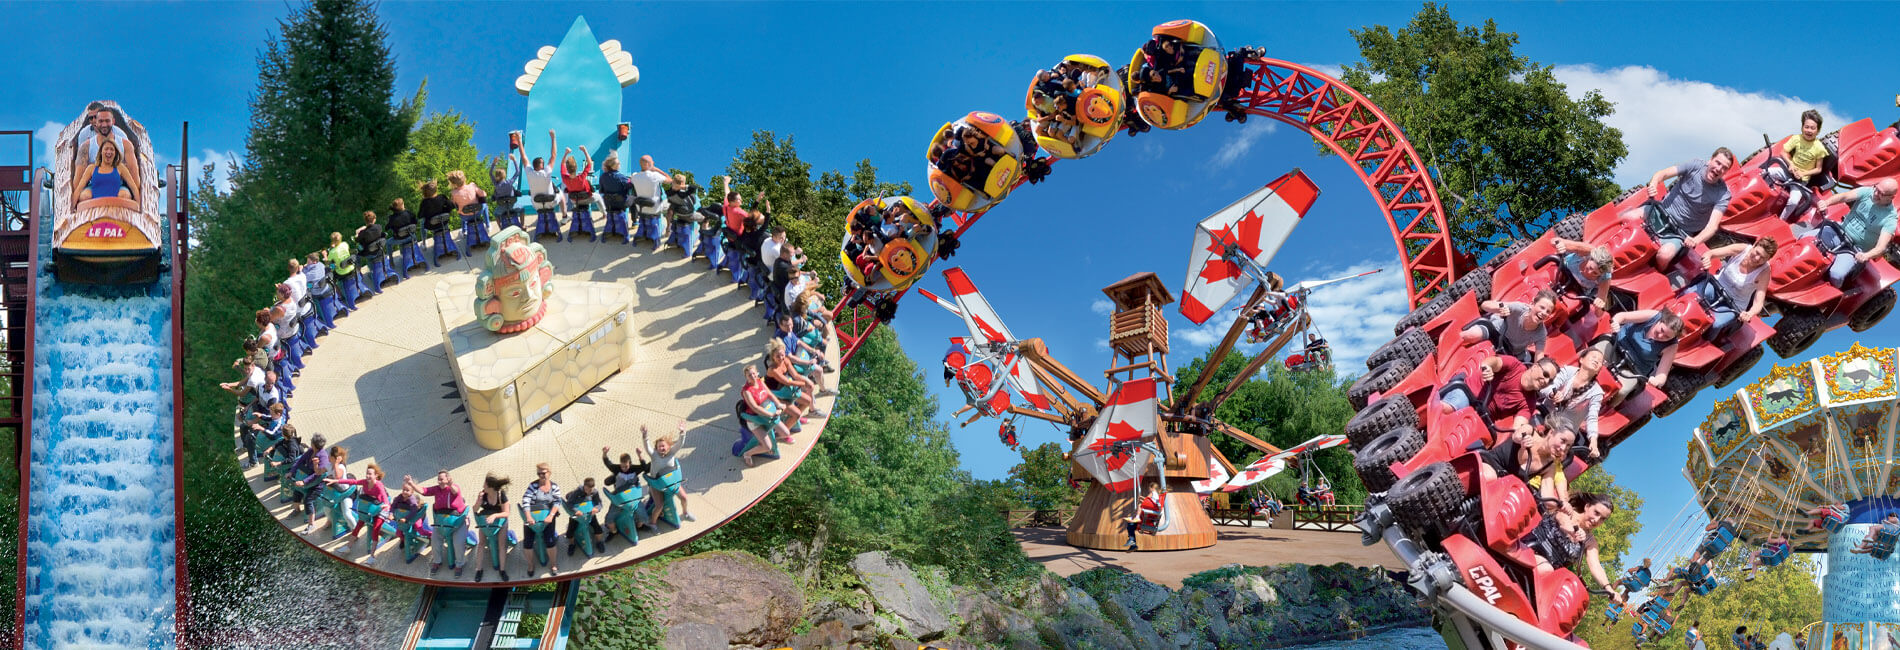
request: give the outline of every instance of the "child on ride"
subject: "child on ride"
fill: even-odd
[[[1818,138],[1823,122],[1821,114],[1816,110],[1810,109],[1801,113],[1801,128],[1799,134],[1787,138],[1781,149],[1782,156],[1790,162],[1790,171],[1796,179],[1816,189],[1824,189],[1837,173],[1838,159]]]
[[[568,539],[567,556],[573,556],[581,546],[577,537],[582,519],[588,523],[589,537],[598,537],[600,529],[596,513],[602,510],[603,502],[596,488],[595,478],[585,477],[579,490],[569,492],[564,499],[570,508],[576,508],[577,515],[569,518],[566,533]],[[593,512],[578,515],[578,508],[585,503],[593,503]],[[602,540],[595,539],[595,548],[601,546]]]
[[[1552,262],[1561,264],[1564,273],[1559,274],[1561,291],[1591,300],[1590,304],[1600,311],[1608,311],[1613,265],[1613,257],[1609,249],[1603,246],[1593,246],[1587,243],[1558,237],[1553,239],[1553,247],[1558,252],[1536,262],[1533,266],[1539,268]],[[1570,321],[1580,320],[1587,310],[1579,308],[1571,310]]]
[[[383,483],[384,473],[376,462],[369,462],[363,479],[332,478],[326,479],[326,484],[335,484],[358,486],[360,490],[355,498],[383,506],[385,513],[390,501],[390,494]],[[375,517],[365,517],[358,520],[350,533],[350,539],[341,549],[343,553],[348,554],[354,546],[363,528],[367,526],[370,530],[368,545],[365,549],[365,565],[375,565],[375,554],[380,542],[382,527],[382,522],[386,520],[386,514],[380,514]]]
[[[1795,533],[1803,535],[1824,530],[1831,532],[1836,532],[1846,523],[1850,510],[1845,504],[1827,504],[1805,511],[1808,516],[1815,517],[1807,528],[1797,529]]]
[[[1136,549],[1138,545],[1136,536],[1137,532],[1155,533],[1165,528],[1163,520],[1165,513],[1165,497],[1161,491],[1160,481],[1147,483],[1146,493],[1138,502],[1138,517],[1123,517],[1123,525],[1128,540],[1125,549],[1131,551]]]
[[[1883,557],[1894,550],[1895,541],[1900,538],[1900,514],[1889,513],[1882,522],[1880,526],[1872,530],[1851,552],[1858,554],[1876,554]]]
[[[1758,552],[1748,557],[1746,570],[1747,574],[1746,579],[1752,581],[1755,577],[1755,572],[1761,568],[1778,566],[1786,559],[1790,550],[1790,540],[1784,533],[1775,533],[1762,546]]]

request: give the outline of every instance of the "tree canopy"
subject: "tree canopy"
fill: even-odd
[[[273,285],[286,275],[285,261],[322,247],[331,231],[348,232],[361,223],[361,211],[381,208],[397,191],[394,161],[406,147],[419,102],[393,103],[395,71],[384,41],[386,34],[370,3],[359,0],[321,0],[294,7],[258,56],[258,87],[251,99],[251,123],[244,166],[231,166],[229,193],[217,192],[210,166],[205,166],[190,198],[196,244],[189,259],[184,318],[189,337],[185,354],[186,427],[183,502],[193,592],[204,594],[231,592],[223,587],[243,581],[245,568],[295,545],[256,503],[232,459],[232,399],[216,385],[233,377],[230,362],[240,354],[239,342],[250,332],[252,311],[274,301]],[[219,627],[214,608],[194,608],[202,627]]]
[[[394,160],[398,194],[412,211],[422,199],[420,187],[423,182],[433,180],[438,184],[438,191],[446,194],[449,190],[448,172],[459,170],[464,172],[468,180],[488,192],[493,192],[494,185],[477,147],[473,143],[474,123],[465,121],[459,112],[452,110],[442,113],[432,113],[409,134],[406,149]],[[419,111],[426,99],[426,80],[424,89],[418,91],[414,104]],[[383,213],[382,206],[365,206],[378,212]]]
[[[1572,212],[1592,210],[1614,197],[1613,167],[1628,154],[1620,131],[1601,122],[1614,108],[1595,89],[1574,100],[1553,76],[1551,67],[1515,53],[1516,33],[1500,31],[1494,21],[1486,20],[1481,27],[1459,25],[1444,6],[1427,3],[1406,27],[1394,31],[1382,25],[1352,31],[1363,60],[1346,66],[1342,80],[1368,97],[1398,124],[1436,178],[1454,240],[1460,249],[1478,254],[1501,239],[1532,239],[1557,219]]]
[[[1346,386],[1330,371],[1291,372],[1279,363],[1269,363],[1266,376],[1250,378],[1214,411],[1216,418],[1282,449],[1319,436],[1341,433],[1353,412],[1346,395]],[[1343,446],[1314,453],[1314,461],[1333,487],[1338,503],[1361,503],[1366,493],[1351,465],[1353,456]],[[1206,399],[1218,394],[1246,366],[1247,356],[1230,352],[1213,371],[1212,379],[1197,399]],[[1238,468],[1265,456],[1234,437],[1216,433],[1209,436],[1214,446]],[[1179,401],[1207,369],[1206,353],[1178,369],[1173,398]],[[1297,465],[1261,483],[1257,489],[1270,490],[1283,500],[1290,501],[1300,479]]]

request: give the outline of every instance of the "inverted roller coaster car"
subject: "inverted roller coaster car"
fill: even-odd
[[[1104,59],[1093,55],[1075,54],[1067,57],[1054,69],[1040,71],[1030,86],[1025,102],[1028,116],[1034,122],[1035,143],[1055,157],[1067,159],[1083,158],[1094,154],[1116,136],[1123,123],[1127,99],[1122,80]]]
[[[922,277],[936,257],[940,231],[936,218],[923,203],[909,197],[865,199],[848,214],[848,231],[841,248],[841,264],[853,283],[870,291],[902,291]],[[885,240],[874,233],[888,225],[903,234]],[[856,236],[859,231],[872,231],[862,239]]]
[[[1213,32],[1199,22],[1188,20],[1174,20],[1154,27],[1150,41],[1135,52],[1128,68],[1127,89],[1134,98],[1133,103],[1144,122],[1157,128],[1173,130],[1186,128],[1198,123],[1218,104],[1226,81],[1227,65],[1225,54]]]
[[[975,212],[986,210],[1004,200],[1015,185],[1025,163],[1024,144],[1011,124],[996,114],[984,112],[973,112],[958,120],[944,124],[932,138],[927,154],[929,184],[938,202],[953,210]]]

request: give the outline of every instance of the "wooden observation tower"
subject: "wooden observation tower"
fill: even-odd
[[[1168,324],[1162,308],[1174,302],[1170,292],[1155,274],[1144,272],[1114,283],[1103,290],[1117,309],[1111,318],[1109,342],[1112,356],[1110,367],[1105,373],[1112,384],[1133,379],[1154,378],[1162,400],[1172,393],[1173,379],[1167,366]],[[1205,436],[1169,431],[1161,422],[1161,410],[1157,409],[1153,429],[1165,460],[1165,485],[1168,527],[1156,533],[1137,535],[1137,550],[1184,550],[1215,545],[1216,533],[1190,482],[1209,478],[1210,444]],[[1077,547],[1119,550],[1125,548],[1127,537],[1122,520],[1135,514],[1136,491],[1117,494],[1094,481],[1087,471],[1072,461],[1072,478],[1090,483],[1085,496],[1069,526],[1066,540]],[[1150,472],[1143,480],[1154,480]]]

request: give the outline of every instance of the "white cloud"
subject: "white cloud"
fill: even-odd
[[[1799,131],[1799,114],[1810,107],[1821,111],[1828,132],[1848,122],[1826,104],[1770,93],[1748,92],[1705,82],[1673,78],[1650,66],[1631,66],[1603,69],[1588,65],[1560,65],[1553,68],[1554,77],[1565,84],[1572,98],[1596,88],[1604,97],[1615,104],[1615,112],[1603,122],[1621,130],[1630,155],[1615,169],[1615,179],[1623,187],[1643,182],[1656,171],[1689,159],[1705,157],[1719,146],[1728,146],[1740,158],[1761,147],[1763,133],[1774,139]]]
[[[1109,339],[1105,338],[1098,338],[1094,340],[1095,348],[1099,351],[1106,351],[1110,349]]]
[[[1343,66],[1339,64],[1319,63],[1302,63],[1301,65],[1312,69],[1335,79],[1343,78],[1344,70]]]
[[[1114,305],[1112,301],[1104,298],[1097,298],[1090,304],[1090,311],[1096,314],[1105,316],[1113,313],[1114,309]]]
[[[203,166],[207,164],[214,165],[213,178],[219,192],[226,192],[230,191],[229,174],[229,163],[235,161],[243,163],[238,153],[230,150],[222,151],[207,148],[202,150],[200,155],[189,157],[184,170],[190,182],[195,185],[201,179]],[[159,151],[155,157],[155,164],[161,169],[176,162],[166,154]]]
[[[36,165],[50,168],[51,161],[55,159],[55,144],[59,134],[63,129],[65,125],[51,121],[47,121],[39,128],[34,131],[34,137],[41,145],[41,149],[36,160]]]
[[[1165,147],[1159,139],[1155,138],[1147,138],[1142,140],[1142,150],[1143,158],[1150,162],[1158,161],[1165,153]]]
[[[1277,129],[1277,123],[1270,120],[1257,120],[1246,124],[1222,145],[1210,162],[1210,166],[1216,169],[1225,168],[1246,155],[1261,137],[1274,133]]]
[[[1403,275],[1395,259],[1371,259],[1348,265],[1324,265],[1306,269],[1312,276],[1305,278],[1288,278],[1289,282],[1339,277],[1379,269],[1383,272],[1326,286],[1315,291],[1309,298],[1307,309],[1315,326],[1332,347],[1335,366],[1341,375],[1361,373],[1365,357],[1392,338],[1392,326],[1410,309]],[[1217,345],[1239,315],[1230,305],[1203,325],[1172,329],[1173,340],[1197,351]],[[1239,353],[1251,355],[1262,349],[1265,344],[1247,344],[1244,338],[1235,346]]]

